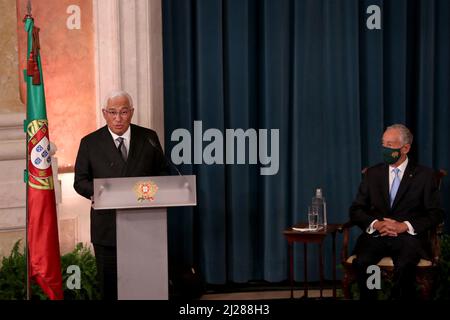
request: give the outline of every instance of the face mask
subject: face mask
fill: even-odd
[[[400,153],[401,148],[396,149],[392,148],[382,147],[382,151],[384,162],[390,165],[396,163],[399,159],[401,156],[401,151]]]

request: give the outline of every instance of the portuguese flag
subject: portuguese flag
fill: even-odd
[[[50,144],[41,63],[39,51],[39,29],[35,27],[32,15],[27,15],[24,20],[25,24],[25,29],[28,34],[27,68],[24,72],[24,76],[27,86],[27,118],[25,122],[25,127],[27,134],[27,196],[27,240],[29,281],[34,279],[51,300],[63,299],[62,280],[59,245],[56,206],[50,151]]]

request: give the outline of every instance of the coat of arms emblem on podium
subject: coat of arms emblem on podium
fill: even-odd
[[[139,182],[135,184],[134,190],[137,196],[137,201],[140,202],[148,201],[150,202],[154,201],[154,197],[158,190],[158,187],[156,183],[152,181],[148,181],[146,182]]]

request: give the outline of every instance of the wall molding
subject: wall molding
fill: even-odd
[[[122,1],[116,0],[94,0],[94,13],[96,62],[97,126],[101,128],[105,123],[101,110],[104,97],[111,90],[121,88],[132,94],[136,110],[133,119],[134,123],[157,130],[162,145],[164,140],[163,81],[162,18],[162,8],[161,1],[133,0]]]

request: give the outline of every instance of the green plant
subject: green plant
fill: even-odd
[[[384,277],[382,277],[381,280],[381,288],[383,289],[373,289],[376,290],[376,296],[378,300],[389,300],[390,295],[392,290],[392,285],[393,285],[391,280]],[[351,284],[350,290],[352,297],[353,300],[359,300],[360,298],[360,291],[357,283],[355,282]]]
[[[67,300],[92,300],[99,299],[100,295],[96,278],[96,269],[95,258],[88,248],[79,243],[72,252],[66,254],[61,257],[61,270],[63,279],[64,297]],[[25,249],[21,253],[20,246],[21,239],[14,244],[9,256],[3,258],[0,267],[0,300],[22,300],[26,298],[26,262]],[[69,289],[66,285],[68,279],[71,275],[66,272],[69,265],[75,265],[80,268],[81,276],[81,284],[80,289]],[[37,284],[32,283],[31,290],[32,294],[31,299],[44,300],[48,299]]]
[[[441,236],[441,240],[440,244],[441,246],[441,253],[439,265],[439,270],[437,278],[437,282],[438,286],[437,286],[435,295],[434,299],[439,300],[450,300],[450,235],[446,234]]]
[[[10,255],[6,257],[3,257],[0,272],[0,300],[23,300],[26,296],[26,286],[25,282],[26,276],[26,259],[24,254],[19,249],[21,240],[18,240],[14,245]],[[32,284],[31,290],[33,294],[32,299],[45,299],[47,298],[38,285]]]
[[[95,258],[88,247],[84,247],[82,243],[78,243],[73,251],[61,257],[61,262],[63,279],[64,293],[65,300],[96,300],[100,299],[100,294],[96,277],[97,272]],[[67,268],[71,265],[79,266],[81,274],[81,284],[80,289],[76,289],[72,290],[67,288],[66,284],[68,279],[71,275],[66,272]]]

